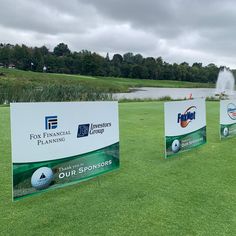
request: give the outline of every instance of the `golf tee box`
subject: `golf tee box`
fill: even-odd
[[[220,138],[223,139],[236,136],[236,101],[235,99],[233,100],[221,100],[220,103]]]
[[[164,103],[164,110],[165,132],[165,157],[167,158],[184,151],[190,150],[195,147],[199,146],[206,143],[206,110],[205,99],[193,99],[195,100],[180,101],[168,102]]]
[[[13,188],[13,200],[17,200],[30,195],[76,183],[89,179],[118,168],[119,166],[119,143],[118,102],[50,102],[48,103],[14,103],[10,104],[11,116],[12,160]]]

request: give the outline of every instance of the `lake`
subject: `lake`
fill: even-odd
[[[215,95],[216,88],[160,88],[146,87],[142,87],[134,90],[128,93],[119,93],[113,94],[113,98],[118,100],[123,99],[159,99],[166,96],[170,96],[173,99],[183,99],[188,98],[191,96],[193,98],[202,98],[211,97]],[[234,90],[234,98],[236,94]]]

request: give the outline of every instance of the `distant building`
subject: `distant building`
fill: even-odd
[[[8,68],[11,69],[15,69],[15,64],[9,64]]]

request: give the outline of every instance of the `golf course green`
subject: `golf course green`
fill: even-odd
[[[127,92],[133,89],[144,87],[178,88],[212,88],[216,85],[212,83],[197,83],[185,81],[157,80],[132,79],[124,78],[104,77],[100,77],[77,75],[63,74],[43,73],[13,69],[0,68],[0,104],[8,104],[11,102],[47,102],[52,101],[56,102],[63,101],[85,101],[108,100],[112,100],[111,93],[116,93]]]
[[[0,225],[0,235],[69,235],[92,236],[97,235],[105,236],[180,235],[236,235],[236,138],[220,141],[219,136],[219,102],[207,102],[207,144],[176,156],[168,159],[164,159],[164,107],[163,102],[131,102],[119,104],[120,132],[120,169],[91,180],[63,188],[36,195],[16,202],[12,202],[10,115],[10,107],[0,107],[0,126],[1,130],[0,143],[1,154],[0,159],[0,210],[1,214]]]

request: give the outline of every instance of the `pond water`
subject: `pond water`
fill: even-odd
[[[160,88],[146,87],[142,87],[128,93],[119,93],[113,94],[113,98],[118,100],[123,99],[158,99],[166,96],[170,96],[173,99],[183,99],[188,98],[191,96],[193,98],[203,98],[215,96],[215,88]],[[234,90],[234,92],[234,97],[236,94]]]

